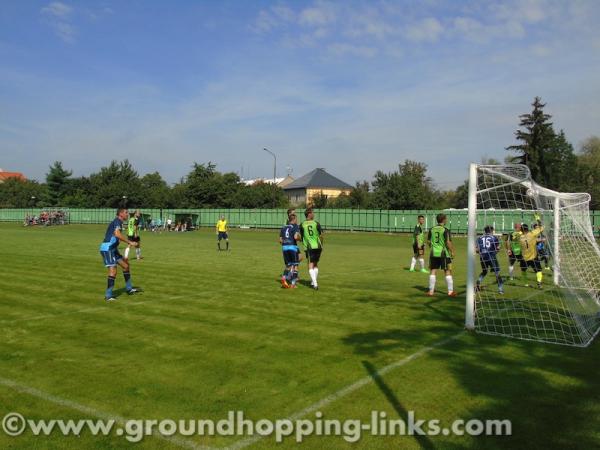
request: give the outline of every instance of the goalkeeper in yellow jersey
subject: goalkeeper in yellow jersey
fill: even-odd
[[[218,242],[217,241],[218,251],[221,251],[221,240],[225,239],[226,245],[226,251],[229,251],[228,227],[227,221],[223,215],[221,215],[219,220],[216,225],[216,230]]]
[[[543,275],[540,261],[538,257],[537,246],[538,237],[543,232],[544,228],[542,225],[540,216],[536,213],[535,217],[538,226],[530,231],[528,224],[523,224],[521,229],[522,233],[520,237],[520,241],[523,258],[525,262],[526,268],[532,268],[536,275],[537,285],[539,289],[542,289],[542,285]],[[529,286],[526,279],[527,275],[526,270],[522,273],[526,283],[525,285]]]

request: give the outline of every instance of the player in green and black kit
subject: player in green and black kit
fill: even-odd
[[[141,214],[139,210],[136,210],[135,214],[129,218],[127,225],[128,237],[129,241],[137,243],[136,250],[136,259],[138,260],[142,259],[140,241],[139,230]],[[130,249],[131,245],[126,248],[124,258],[128,259]]]
[[[305,211],[306,220],[300,225],[300,232],[309,268],[309,273],[311,280],[311,287],[316,290],[318,290],[318,265],[322,251],[323,245],[323,231],[319,223],[314,220],[314,213],[311,207]]]
[[[514,266],[516,261],[519,261],[520,268],[523,274],[527,270],[527,266],[522,254],[521,243],[521,236],[523,235],[521,223],[514,223],[514,232],[508,235],[508,238],[506,244],[507,251],[509,258],[509,276],[511,280],[514,280]]]
[[[447,219],[446,214],[438,214],[436,218],[438,224],[430,229],[428,235],[428,244],[431,249],[430,260],[430,266],[431,274],[429,278],[429,285],[428,296],[433,296],[435,291],[436,275],[436,270],[444,270],[446,276],[446,280],[448,291],[448,295],[452,297],[457,296],[453,286],[452,267],[452,259],[454,256],[454,249],[451,238],[451,233],[445,226]]]
[[[423,273],[430,273],[425,267],[424,253],[425,249],[425,235],[423,227],[425,220],[424,215],[418,215],[418,222],[413,232],[413,249],[414,255],[412,258],[410,267],[409,271],[414,273],[417,260],[418,259],[421,269],[419,270]]]

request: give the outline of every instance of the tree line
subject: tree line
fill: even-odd
[[[126,206],[144,208],[284,208],[289,206],[287,197],[280,187],[261,182],[248,186],[234,173],[220,173],[213,163],[194,163],[189,173],[173,185],[169,185],[158,172],[140,175],[128,160],[115,161],[88,176],[75,177],[59,160],[50,166],[44,182],[11,178],[0,184],[0,207],[24,208],[35,207],[58,207],[91,208]],[[600,209],[600,137],[592,136],[583,142],[577,152],[567,139],[563,130],[556,132],[550,116],[544,112],[545,104],[536,96],[531,112],[520,116],[519,127],[515,133],[516,144],[505,147],[509,154],[504,162],[527,164],[535,181],[546,187],[565,192],[589,192],[592,196],[592,209]],[[377,171],[371,181],[357,182],[350,193],[334,199],[319,194],[311,200],[311,205],[317,208],[413,209],[466,208],[468,196],[468,181],[453,190],[439,190],[427,172],[427,164],[407,159],[391,172]],[[499,163],[492,159],[484,163]]]

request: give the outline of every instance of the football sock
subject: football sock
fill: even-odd
[[[416,263],[417,261],[415,257],[413,257],[411,261],[410,269],[411,271],[415,269]]]
[[[229,247],[229,241],[226,241],[226,248],[228,251]]]
[[[425,269],[425,262],[424,258],[419,258],[419,263],[421,267],[421,269]]]
[[[309,269],[309,274],[312,281],[313,286],[315,286],[317,285],[316,274],[315,269]]]
[[[497,277],[497,280],[499,288],[501,291],[503,288],[503,279],[499,274],[495,277]]]
[[[111,298],[113,295],[113,290],[115,283],[115,277],[111,276],[108,276],[107,281],[107,287],[105,295],[105,298]]]
[[[141,257],[141,248],[137,247],[139,248],[136,248],[136,257],[139,258]]]
[[[446,278],[446,285],[447,283],[448,292],[452,292],[454,289],[453,283],[453,279],[452,275],[447,275]]]
[[[434,291],[436,282],[436,276],[434,275],[430,275],[429,280],[429,291]]]
[[[537,272],[536,274],[536,278],[538,283],[542,283],[543,277],[543,273],[541,272]]]
[[[514,266],[510,265],[512,266],[509,266],[509,276],[512,278],[514,274]]]
[[[126,286],[126,290],[128,291],[132,289],[132,286],[130,273],[129,271],[125,272],[124,270],[123,275],[125,280]]]
[[[124,258],[128,260],[130,249],[129,245],[125,250],[124,254]]]
[[[288,279],[289,274],[289,270],[286,268],[285,270],[284,268],[283,274],[282,276],[286,279]]]

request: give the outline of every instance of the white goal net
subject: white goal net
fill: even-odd
[[[589,213],[590,194],[555,192],[533,183],[529,169],[523,165],[473,165],[470,172],[469,193],[469,234],[466,327],[482,333],[552,343],[576,346],[588,346],[600,329],[600,249],[594,235]]]

